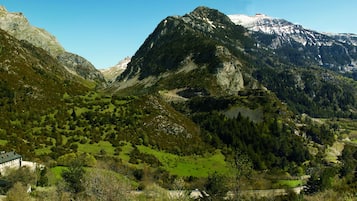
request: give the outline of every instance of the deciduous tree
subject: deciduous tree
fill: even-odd
[[[75,160],[73,160],[68,168],[62,172],[62,176],[67,185],[67,190],[75,194],[76,194],[83,191],[84,189],[83,183],[84,181],[84,177],[85,171],[83,165],[83,160],[77,157]]]
[[[227,182],[227,178],[224,176],[215,172],[213,174],[209,175],[209,176],[205,185],[205,188],[210,197],[214,200],[223,200],[223,199],[226,195],[228,191]]]
[[[8,191],[5,201],[30,201],[32,200],[30,196],[27,192],[27,187],[23,184],[20,182],[16,182],[13,187]]]
[[[89,199],[105,201],[115,201],[119,200],[123,201],[128,200],[128,193],[130,190],[130,186],[128,182],[125,178],[120,178],[112,172],[103,170],[96,170],[87,173],[85,177],[84,188],[85,186],[85,194]]]

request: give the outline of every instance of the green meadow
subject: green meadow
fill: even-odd
[[[163,164],[164,169],[174,175],[183,176],[208,177],[207,176],[215,172],[223,174],[229,174],[229,168],[222,153],[218,150],[212,154],[208,154],[204,156],[180,156],[173,154],[155,150],[145,146],[141,145],[137,147],[140,151],[140,152],[153,155]]]
[[[99,141],[101,142],[90,144],[91,143],[83,144],[78,143],[78,151],[81,152],[93,154],[100,154],[101,152],[109,155],[113,155],[114,153],[114,149],[110,142],[106,141]]]

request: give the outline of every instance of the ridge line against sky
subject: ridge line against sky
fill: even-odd
[[[357,0],[260,0],[171,0],[167,1],[161,0],[153,0],[149,1],[139,0],[58,0],[0,0],[0,5],[4,6],[9,12],[22,12],[28,19],[31,25],[42,28],[53,34],[67,51],[75,53],[86,58],[98,68],[107,68],[113,66],[126,56],[132,56],[148,36],[152,33],[159,22],[168,16],[177,15],[181,16],[192,11],[199,6],[205,6],[216,9],[226,14],[239,14],[254,15],[259,12],[272,17],[281,18],[320,32],[343,33],[357,33],[357,12],[355,12],[357,5]]]

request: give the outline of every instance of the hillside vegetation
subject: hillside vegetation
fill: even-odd
[[[279,195],[271,199],[278,200],[292,200],[315,199],[319,196],[341,194],[341,199],[356,195],[357,174],[356,124],[356,82],[335,72],[315,66],[301,66],[295,63],[290,63],[265,47],[260,48],[246,30],[230,21],[228,17],[218,11],[203,6],[186,15],[166,18],[161,22],[136,53],[126,69],[111,86],[102,90],[96,83],[70,73],[60,62],[45,51],[26,42],[17,40],[3,31],[0,32],[0,150],[18,152],[26,160],[36,161],[46,166],[32,173],[26,168],[22,168],[8,175],[1,175],[5,185],[0,187],[1,193],[8,193],[8,197],[25,194],[24,185],[30,184],[38,187],[31,196],[35,199],[70,200],[169,200],[168,190],[181,200],[191,200],[186,190],[199,189],[194,192],[209,195],[209,200],[233,199],[258,199],[263,192],[274,192],[278,188]],[[253,193],[253,198],[246,196]]]

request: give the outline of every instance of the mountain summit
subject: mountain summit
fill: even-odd
[[[168,17],[161,22],[150,36],[145,41],[133,57],[127,68],[117,79],[115,84],[119,89],[138,86],[147,90],[151,89],[155,90],[162,89],[183,89],[190,88],[194,91],[200,91],[203,93],[214,94],[225,93],[234,94],[255,82],[245,71],[243,55],[245,50],[254,44],[252,40],[247,36],[244,28],[236,25],[225,15],[216,10],[203,7],[199,7],[192,12],[183,16],[174,16]]]
[[[293,34],[302,33],[306,32],[306,31],[301,25],[297,25],[282,19],[273,18],[263,14],[256,14],[255,16],[239,15],[229,15],[230,19],[236,24],[242,25],[243,26],[252,31],[261,32],[268,34],[277,34],[283,36],[288,36]],[[307,41],[301,41],[302,43],[307,44]]]
[[[289,62],[299,65],[318,65],[341,72],[350,72],[357,69],[357,51],[356,53],[357,36],[353,34],[328,34],[319,32],[304,28],[303,26],[295,24],[283,19],[273,18],[262,14],[258,14],[254,16],[240,15],[229,15],[230,19],[235,23],[243,26],[250,30],[253,36],[259,43],[269,47]]]

